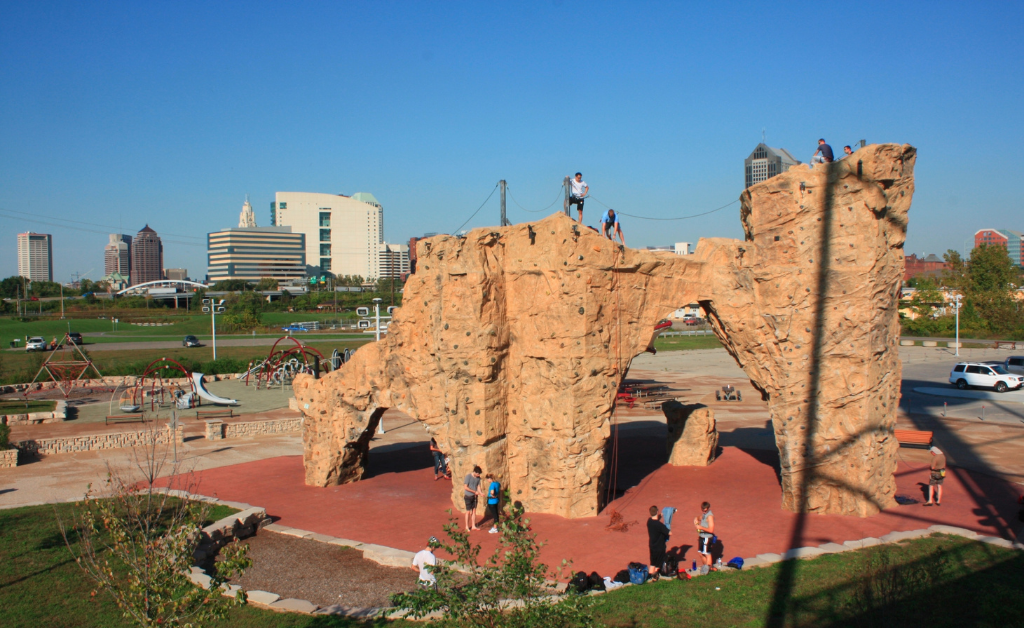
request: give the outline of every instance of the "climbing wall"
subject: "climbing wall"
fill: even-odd
[[[913,185],[914,148],[889,144],[864,147],[850,160],[811,169],[803,165],[743,192],[741,216],[747,240],[702,240],[693,256],[623,248],[561,214],[511,227],[473,230],[464,237],[439,236],[418,242],[418,272],[410,278],[385,340],[362,347],[340,370],[319,380],[300,375],[293,386],[305,418],[304,455],[307,483],[320,486],[359,480],[365,468],[370,438],[384,408],[397,408],[421,421],[452,458],[454,477],[461,478],[476,464],[497,475],[528,510],[577,517],[596,515],[603,503],[615,395],[632,358],[649,346],[655,323],[685,303],[700,301],[724,344],[769,402],[783,466],[783,504],[787,509],[867,515],[892,502],[895,445],[892,439],[900,371],[895,346],[899,331],[896,304],[903,267],[902,246]],[[462,509],[461,481],[453,486],[453,505]],[[809,460],[818,473],[805,474]]]

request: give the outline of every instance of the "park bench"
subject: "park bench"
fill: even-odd
[[[660,408],[662,404],[668,401],[672,401],[676,400],[676,396],[671,394],[659,394],[657,395],[650,395],[641,399],[644,408]]]
[[[233,417],[233,409],[229,407],[225,408],[220,408],[204,410],[199,409],[195,411],[197,420],[208,418],[225,417]]]
[[[145,423],[145,419],[144,415],[140,413],[141,414],[130,414],[110,415],[105,417],[105,424],[108,424],[112,422],[116,423],[125,422],[133,422],[137,421]]]
[[[894,434],[900,446],[926,448],[931,448],[933,440],[933,432],[929,431],[906,430],[896,429]]]

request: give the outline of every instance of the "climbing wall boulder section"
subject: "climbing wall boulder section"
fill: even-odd
[[[719,440],[713,410],[701,404],[682,404],[675,400],[662,404],[662,410],[666,418],[667,436],[666,445],[668,456],[668,463],[673,466],[708,466],[715,460]]]
[[[304,459],[307,484],[323,486],[359,480],[365,471],[370,439],[384,409],[396,408],[421,421],[452,459],[452,472],[460,479],[476,464],[495,474],[527,510],[576,517],[597,515],[605,497],[606,457],[616,394],[632,359],[649,345],[655,324],[683,304],[699,301],[721,340],[768,402],[781,457],[783,506],[791,510],[866,515],[893,503],[896,444],[892,437],[900,378],[897,301],[903,268],[902,248],[913,187],[914,148],[888,144],[867,146],[846,160],[812,168],[802,165],[745,191],[740,199],[745,241],[704,239],[691,256],[623,248],[561,214],[509,227],[476,229],[461,237],[437,236],[417,243],[417,272],[410,277],[386,338],[360,348],[346,365],[319,380],[299,375],[293,387],[304,415]],[[461,480],[453,485],[453,505],[462,509]]]

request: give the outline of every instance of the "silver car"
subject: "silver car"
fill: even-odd
[[[1020,389],[1024,384],[1024,377],[1011,374],[1000,364],[971,363],[967,362],[956,364],[950,374],[949,381],[960,389],[966,389],[970,386],[977,387],[991,388],[1000,393],[1013,389]]]
[[[1020,374],[1024,374],[1024,356],[1012,356],[1007,358],[1003,365],[1006,370],[1012,373]]]
[[[25,349],[28,351],[48,351],[48,342],[42,337],[36,337],[31,337],[27,340]]]

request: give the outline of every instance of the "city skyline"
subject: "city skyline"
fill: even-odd
[[[236,225],[239,203],[247,193],[261,225],[278,189],[335,194],[371,190],[389,212],[383,239],[396,243],[425,232],[452,232],[470,217],[502,178],[509,182],[508,216],[515,223],[534,220],[556,210],[562,177],[580,170],[591,189],[584,222],[595,225],[606,204],[619,209],[628,242],[639,247],[707,237],[743,237],[735,202],[744,187],[735,164],[763,139],[806,163],[823,136],[839,155],[845,143],[907,142],[920,149],[906,251],[933,253],[963,249],[978,228],[1008,224],[1020,209],[1012,176],[1024,167],[1024,156],[1014,149],[1024,132],[1014,106],[1024,73],[1020,51],[998,47],[1024,24],[1020,7],[934,3],[924,7],[872,3],[827,8],[808,3],[799,21],[763,5],[699,6],[649,3],[647,11],[613,4],[535,4],[499,9],[464,3],[436,11],[416,5],[399,7],[319,4],[285,8],[271,4],[89,5],[10,4],[0,27],[3,54],[0,130],[7,140],[0,156],[0,223],[8,232],[45,231],[54,235],[54,279],[67,282],[75,272],[102,277],[101,251],[112,233],[132,233],[146,223],[162,235],[169,267],[204,268],[206,234]],[[0,240],[0,275],[17,274],[14,238]],[[496,193],[465,228],[499,224]],[[733,202],[720,212],[681,222],[642,221],[625,214],[669,218],[705,212]],[[763,53],[766,36],[778,47],[771,68],[749,63]],[[285,46],[263,45],[283,32],[307,33]],[[583,20],[579,32],[561,27],[567,19]],[[342,41],[330,36],[341,27],[352,30]],[[434,34],[452,29],[462,35],[443,39]]]

